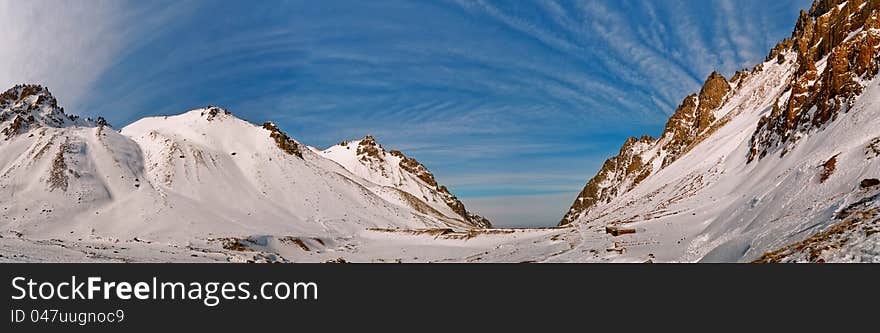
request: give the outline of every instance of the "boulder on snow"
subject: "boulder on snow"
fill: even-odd
[[[636,233],[636,229],[627,229],[608,226],[606,226],[606,233],[608,233],[615,237],[618,236],[626,234],[632,234]]]
[[[863,179],[860,183],[860,187],[864,189],[880,185],[880,181],[876,178],[872,178],[868,179]]]

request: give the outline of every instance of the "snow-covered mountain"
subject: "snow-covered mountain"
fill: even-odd
[[[584,235],[580,253],[591,253],[592,259],[573,258],[575,250],[555,260],[680,261],[880,261],[880,219],[876,216],[880,205],[880,158],[880,80],[877,76],[880,59],[880,0],[818,0],[809,11],[802,11],[792,36],[780,42],[760,65],[737,73],[729,80],[714,72],[698,94],[688,96],[675,111],[660,138],[629,138],[617,156],[610,158],[584,188],[560,224],[576,226]]]
[[[0,95],[0,261],[184,261],[555,262],[776,262],[799,261],[880,262],[880,19],[880,0],[819,0],[801,14],[791,36],[774,47],[762,63],[726,78],[717,72],[709,75],[699,92],[686,97],[671,116],[661,137],[630,138],[586,185],[556,229],[487,229],[489,222],[471,212],[419,162],[397,151],[387,151],[371,136],[322,149],[302,145],[270,122],[259,126],[240,119],[219,107],[209,107],[174,116],[145,118],[115,132],[103,119],[93,120],[66,115],[45,87],[17,86]]]
[[[103,120],[80,119],[66,114],[46,88],[33,85],[19,85],[0,95],[0,127],[3,135],[0,148],[0,225],[4,231],[39,239],[53,238],[76,239],[102,237],[130,239],[134,238],[183,242],[191,240],[258,235],[295,235],[299,237],[346,237],[370,228],[411,229],[449,228],[463,230],[489,226],[470,215],[456,215],[452,203],[461,204],[442,186],[432,192],[421,182],[392,184],[367,174],[357,174],[292,139],[270,122],[259,126],[237,118],[222,108],[209,107],[174,116],[144,118],[116,132]],[[447,209],[438,213],[436,202],[423,200],[448,200]],[[411,170],[424,170],[423,179],[434,179],[420,163]],[[426,191],[416,199],[410,191]],[[410,166],[410,158],[398,167]]]
[[[597,176],[590,180],[560,224],[565,225],[575,220],[595,205],[608,202],[619,195],[629,191],[650,175],[667,166],[725,121],[726,111],[718,108],[728,97],[731,91],[731,83],[739,84],[749,72],[741,72],[729,83],[721,74],[713,72],[707,79],[699,94],[690,95],[681,103],[667,123],[664,133],[657,139],[647,136],[640,138],[630,138],[625,142],[618,155],[609,159],[604,163]]]
[[[361,178],[382,186],[377,194],[394,201],[398,201],[424,213],[444,219],[451,219],[466,225],[483,228],[492,227],[487,219],[467,211],[463,203],[444,186],[439,184],[432,173],[421,163],[397,150],[386,151],[372,136],[368,135],[360,140],[346,141],[322,151],[313,148],[312,150],[324,157],[331,159]]]
[[[0,194],[2,210],[0,221],[4,229],[22,232],[57,235],[72,233],[87,233],[94,228],[103,228],[102,220],[120,212],[114,209],[119,202],[142,202],[151,198],[139,189],[143,175],[142,163],[139,159],[140,150],[132,141],[109,129],[103,120],[94,121],[65,114],[47,89],[39,86],[19,85],[0,95],[0,119],[4,134],[0,146]],[[123,214],[135,216],[142,212],[143,207],[131,207]]]

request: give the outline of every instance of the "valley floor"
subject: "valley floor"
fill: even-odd
[[[182,243],[162,242],[136,238],[122,239],[93,236],[86,239],[31,239],[13,230],[0,234],[0,262],[214,262],[297,263],[304,262],[413,263],[516,263],[530,262],[551,263],[647,263],[712,261],[700,256],[695,248],[700,242],[698,224],[689,229],[662,222],[643,222],[611,227],[587,225],[541,229],[477,229],[469,231],[455,231],[451,229],[368,229],[349,237],[252,236],[239,238],[200,238]],[[874,210],[863,212],[805,240],[767,253],[757,260],[761,262],[880,262],[880,227]]]
[[[252,236],[244,238],[198,239],[179,244],[156,242],[137,238],[124,240],[95,237],[88,239],[47,239],[43,240],[31,239],[14,232],[6,232],[0,239],[0,262],[352,262],[375,263],[444,262],[541,262],[569,251],[580,242],[580,234],[573,228],[548,229],[493,229],[458,232],[447,229],[406,230],[400,229],[368,229],[352,237],[338,238],[325,238],[282,236]]]

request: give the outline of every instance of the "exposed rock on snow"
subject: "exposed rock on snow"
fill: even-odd
[[[57,239],[69,242],[102,242],[107,239],[147,239],[156,244],[184,244],[198,239],[245,238],[257,235],[286,235],[281,240],[313,237],[350,238],[367,229],[374,227],[412,229],[445,227],[460,230],[488,226],[471,223],[471,219],[434,211],[431,206],[420,201],[433,192],[438,200],[456,199],[447,191],[425,192],[416,197],[363,178],[303,147],[271,123],[258,126],[237,118],[227,110],[212,106],[177,115],[142,119],[116,132],[102,119],[92,121],[65,114],[49,91],[39,86],[21,85],[3,93],[0,103],[5,139],[0,146],[0,231],[13,232],[29,240]],[[424,206],[415,206],[402,201],[406,196]],[[408,162],[412,170],[428,170]],[[448,212],[453,210],[442,200]]]
[[[296,157],[302,158],[303,157],[298,143],[294,140],[290,138],[278,128],[275,124],[270,122],[265,122],[262,127],[265,129],[270,131],[270,137],[274,140],[276,145],[283,151],[288,154],[298,156]]]
[[[671,118],[663,135],[657,141],[632,139],[588,182],[561,224],[574,224],[585,240],[573,250],[555,257],[550,261],[754,261],[880,261],[880,249],[876,229],[876,184],[872,181],[880,168],[877,130],[880,126],[880,81],[877,76],[880,53],[880,2],[861,0],[819,0],[806,12],[802,12],[791,38],[781,41],[760,65],[738,73],[724,85],[713,73],[699,95],[689,95]],[[639,232],[610,239],[601,232],[605,227],[634,229]],[[590,253],[587,258],[576,256],[580,253]],[[602,247],[616,251],[601,252]]]
[[[483,228],[491,227],[490,222],[484,218],[467,211],[463,203],[444,186],[439,184],[432,173],[421,163],[397,150],[388,151],[379,144],[373,136],[367,135],[362,140],[346,141],[322,151],[316,150],[320,155],[336,162],[349,171],[376,184],[395,189],[402,202],[420,211],[427,212],[446,218],[457,220],[472,227]]]
[[[686,97],[670,118],[663,133],[658,140],[647,136],[640,138],[630,138],[625,142],[618,155],[607,160],[596,176],[590,179],[560,223],[564,225],[572,222],[598,204],[605,203],[630,190],[654,172],[667,166],[706,136],[722,114],[716,112],[731,91],[731,84],[720,74],[713,72],[707,78],[700,92]],[[747,70],[739,73],[733,82],[738,84],[750,74]]]
[[[818,130],[829,121],[835,119],[841,111],[846,112],[852,105],[856,97],[862,93],[864,83],[874,78],[878,70],[878,49],[880,45],[880,24],[875,1],[852,0],[833,5],[836,1],[817,1],[808,13],[802,11],[792,37],[791,49],[797,53],[798,65],[796,74],[790,83],[792,93],[766,117],[762,117],[752,137],[749,161],[763,157],[781,148],[781,155],[787,153],[800,138],[812,131]]]
[[[44,127],[93,126],[94,122],[89,119],[83,120],[76,116],[66,114],[63,109],[58,106],[57,101],[50,93],[47,88],[37,85],[18,85],[0,94],[0,132],[7,140],[16,135],[25,133],[34,128]]]

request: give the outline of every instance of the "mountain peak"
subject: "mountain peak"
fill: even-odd
[[[100,118],[98,122],[88,119],[81,120],[78,116],[66,114],[63,108],[59,107],[56,99],[47,88],[40,85],[30,84],[19,84],[7,90],[0,95],[0,132],[8,139],[18,134],[24,133],[33,128],[44,127],[88,126],[107,125],[106,121]]]
[[[846,110],[863,90],[862,83],[867,82],[880,72],[880,11],[880,3],[876,0],[816,0],[808,12],[802,10],[791,37],[779,42],[771,51],[763,63],[756,65],[752,71],[736,73],[730,82],[715,70],[710,74],[698,93],[687,96],[669,119],[661,138],[649,149],[632,139],[627,141],[620,153],[607,161],[597,175],[590,179],[561,222],[566,225],[582,216],[594,206],[605,203],[629,191],[647,177],[666,167],[688,152],[741,111],[743,107],[755,108],[756,96],[775,99],[769,114],[760,119],[749,143],[748,161],[758,159],[778,149],[784,154],[800,138],[838,116],[841,110]],[[761,85],[748,88],[743,85],[743,77],[759,75],[767,81],[766,85],[781,79],[785,89],[772,93]],[[747,100],[736,100],[740,109],[721,110],[734,94],[749,92],[753,93]],[[662,158],[659,163],[651,162]]]
[[[41,101],[52,102],[57,106],[57,102],[47,88],[40,85],[32,84],[18,84],[11,88],[0,94],[0,105],[6,106],[7,105],[27,98],[33,96],[37,96],[38,98],[42,98]]]
[[[382,160],[385,153],[384,149],[375,139],[372,135],[366,135],[361,141],[360,139],[357,149],[357,156],[365,155],[360,158],[372,158]]]
[[[792,149],[800,138],[812,131],[820,128],[848,109],[854,99],[862,93],[863,83],[873,79],[877,74],[880,63],[877,56],[880,52],[880,18],[878,14],[880,3],[866,0],[817,0],[808,13],[802,11],[792,35],[793,50],[797,53],[797,69],[794,77],[790,83],[791,93],[777,103],[770,114],[762,119],[752,136],[748,157],[749,161],[762,158],[778,150],[782,156]],[[826,65],[821,67],[823,59]]]
[[[706,83],[707,83],[712,80],[723,79],[725,79],[726,80],[724,76],[721,74],[716,71],[718,70],[713,70],[713,71],[707,78],[705,82]]]
[[[344,141],[323,151],[321,155],[335,161],[350,171],[377,184],[395,188],[407,194],[407,202],[422,201],[424,206],[428,206],[446,216],[456,218],[465,222],[472,227],[485,228],[491,227],[491,223],[485,218],[467,211],[463,203],[444,186],[439,184],[435,177],[422,163],[398,150],[387,150],[379,144],[374,136],[368,134],[360,140],[350,141]]]
[[[200,109],[193,110],[193,112],[199,112],[202,117],[209,121],[226,119],[231,117],[235,117],[232,113],[225,109],[214,105],[210,105]]]
[[[63,108],[58,107],[57,101],[47,88],[39,85],[25,84],[21,84],[13,87],[0,94],[0,108],[5,113],[13,113],[6,110],[13,109],[20,111],[22,115],[28,111],[44,108],[58,111],[59,113],[63,113]]]

